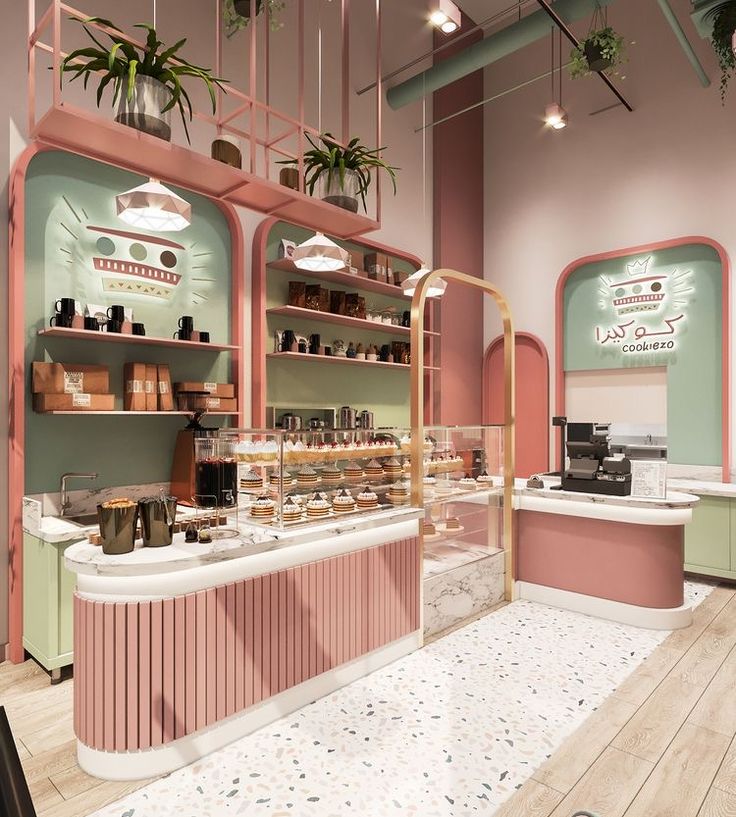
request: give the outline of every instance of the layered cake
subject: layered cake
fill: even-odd
[[[436,478],[433,476],[425,476],[423,479],[423,483],[424,487],[430,489],[434,488],[437,482]]]
[[[290,487],[295,482],[293,477],[286,469],[281,471],[274,471],[270,476],[269,482],[272,488],[278,488],[282,489]]]
[[[459,483],[460,487],[466,490],[475,490],[478,486],[476,480],[466,473],[464,477],[460,479]]]
[[[403,504],[409,501],[409,488],[406,482],[400,481],[391,485],[388,492],[388,498],[391,503],[396,504]]]
[[[246,492],[255,492],[260,493],[263,487],[263,478],[254,471],[250,469],[242,475],[240,479],[240,489]]]
[[[362,480],[364,476],[364,471],[361,465],[356,462],[351,462],[344,468],[344,475],[346,479],[358,481]]]
[[[270,520],[274,517],[275,511],[275,503],[268,495],[261,495],[251,504],[249,513],[252,518],[261,521]]]
[[[445,522],[445,530],[448,532],[456,532],[462,530],[462,527],[458,518],[454,517],[449,517]]]
[[[378,496],[367,484],[357,497],[357,507],[363,510],[377,508],[378,506]]]
[[[375,459],[371,459],[365,467],[365,473],[367,477],[374,478],[383,477],[383,467],[379,461]]]
[[[477,478],[477,483],[480,485],[489,486],[493,485],[493,477],[488,475],[487,471],[484,470]]]
[[[397,477],[401,475],[403,471],[403,468],[399,460],[394,457],[392,457],[383,464],[383,472],[388,476],[393,477]]]
[[[327,516],[330,511],[330,504],[323,494],[316,493],[306,502],[306,512],[308,518],[317,518]]]
[[[278,457],[278,445],[275,440],[270,440],[256,445],[258,459],[263,462],[274,462]]]
[[[411,440],[410,435],[406,434],[401,437],[400,442],[400,448],[401,452],[405,454],[410,454]]]
[[[301,486],[311,486],[316,485],[319,481],[319,477],[316,471],[310,465],[304,465],[297,471],[297,483]]]
[[[303,515],[303,508],[297,503],[293,497],[287,497],[283,503],[282,512],[282,518],[284,523],[300,521]]]
[[[324,482],[330,484],[339,483],[343,477],[343,472],[333,464],[324,468],[321,475]]]
[[[337,513],[345,513],[354,511],[356,507],[356,502],[349,491],[345,489],[341,489],[335,496],[332,502],[333,510]]]

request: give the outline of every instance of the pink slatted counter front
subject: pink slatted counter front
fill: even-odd
[[[291,566],[288,557],[298,557],[298,547],[276,552],[286,566],[201,588],[147,600],[144,586],[139,598],[121,600],[121,588],[130,577],[80,575],[74,607],[75,692],[75,725],[81,765],[93,774],[107,778],[130,779],[178,767],[413,650],[420,645],[420,548],[414,520],[399,525],[412,535]],[[208,570],[204,565],[172,575],[177,582],[191,582],[191,574]],[[250,561],[246,556],[226,563],[234,575]],[[111,601],[98,591],[108,582]],[[348,535],[341,545],[350,548]],[[252,559],[270,557],[269,552]]]

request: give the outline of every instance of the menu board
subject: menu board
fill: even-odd
[[[667,460],[631,460],[632,480],[631,497],[637,497],[666,499],[666,478]]]

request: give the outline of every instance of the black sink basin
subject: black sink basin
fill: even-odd
[[[85,527],[92,525],[98,524],[98,516],[96,512],[92,513],[76,515],[71,515],[60,517],[65,520]]]

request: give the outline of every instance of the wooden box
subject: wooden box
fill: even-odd
[[[371,253],[365,255],[365,264],[366,270],[370,279],[382,281],[386,281],[387,272],[389,264],[388,256],[384,253],[377,252]]]
[[[237,412],[237,400],[234,398],[225,398],[213,396],[194,397],[194,407],[198,410]]]
[[[38,393],[33,396],[34,410],[38,412],[61,411],[113,411],[115,407],[115,396],[111,394],[101,394],[79,393],[68,394],[48,393]]]
[[[306,283],[301,281],[290,281],[288,291],[288,305],[303,308],[306,306]]]
[[[348,249],[349,258],[347,267],[353,267],[360,271],[364,269],[365,258],[364,253],[356,249]]]
[[[346,313],[346,293],[343,291],[332,290],[330,293],[330,312],[334,314],[345,315]]]
[[[123,385],[124,403],[124,410],[131,411],[147,411],[146,394],[146,379],[147,375],[145,363],[139,363],[129,362],[124,364],[124,381]]]
[[[174,411],[174,399],[172,391],[172,386],[169,367],[167,364],[157,364],[157,385],[158,411]]]
[[[109,367],[97,365],[49,362],[32,362],[32,392],[37,393],[60,394],[105,394],[109,392]]]
[[[158,407],[158,376],[156,364],[146,364],[145,377],[145,395],[146,405],[145,407],[147,411],[156,411]]]
[[[178,382],[174,384],[174,392],[182,391],[189,392],[208,392],[212,397],[227,398],[235,398],[235,386],[231,383],[201,382]]]
[[[350,317],[365,319],[366,313],[365,298],[357,293],[346,293],[345,298],[345,314]]]
[[[318,285],[306,284],[305,307],[309,309],[326,312],[329,312],[330,302],[330,291]]]

